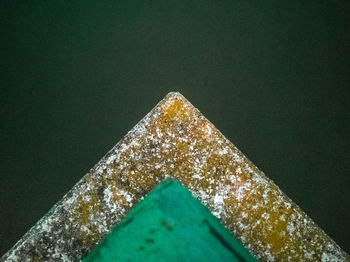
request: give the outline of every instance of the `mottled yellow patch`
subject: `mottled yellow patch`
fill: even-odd
[[[147,194],[163,179],[170,176],[178,180],[198,197],[222,222],[261,261],[318,261],[323,256],[342,258],[345,262],[349,259],[348,255],[343,251],[299,208],[271,181],[230,142],[182,96],[177,93],[171,93],[163,100],[129,133],[117,145],[111,152],[106,155],[60,203],[65,209],[58,209],[52,215],[58,222],[65,221],[67,229],[58,232],[56,236],[80,248],[76,250],[70,246],[62,246],[59,250],[69,250],[64,254],[74,260],[94,247],[107,233],[117,223]]]

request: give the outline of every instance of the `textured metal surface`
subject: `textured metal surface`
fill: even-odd
[[[331,239],[269,179],[256,167],[229,141],[196,109],[179,93],[170,93],[142,120],[85,176],[6,254],[2,257],[0,261],[76,261],[82,258],[97,245],[113,226],[123,218],[137,202],[167,176],[177,179],[205,204],[240,241],[261,261],[349,261],[349,256]]]
[[[163,182],[153,190],[113,229],[96,249],[91,252],[84,262],[127,262],[132,261],[153,262],[157,261],[178,262],[211,262],[215,261],[246,262],[256,262],[256,260],[228,230],[224,228],[218,219],[187,190],[176,181],[169,179]]]

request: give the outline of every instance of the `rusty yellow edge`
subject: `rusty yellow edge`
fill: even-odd
[[[178,180],[206,205],[239,240],[261,261],[350,261],[349,256],[269,179],[229,141],[188,101],[180,93],[170,93],[148,114],[87,174],[7,253],[2,257],[0,261],[78,261],[94,248],[113,226],[117,223],[148,193],[163,179],[170,177]]]

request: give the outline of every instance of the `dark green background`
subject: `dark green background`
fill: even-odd
[[[197,107],[239,148],[298,204],[334,239],[349,253],[350,217],[349,207],[350,111],[349,106],[350,66],[350,36],[347,23],[350,11],[350,2],[334,0],[301,1],[237,1],[193,1],[183,0],[133,1],[66,1],[1,1],[1,116],[0,253],[4,253],[56,202],[134,125],[169,91],[179,91]]]

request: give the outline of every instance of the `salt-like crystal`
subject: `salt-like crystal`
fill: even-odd
[[[180,93],[170,93],[149,113],[87,174],[6,254],[2,257],[0,261],[78,261],[100,242],[113,226],[117,223],[147,194],[161,181],[168,177],[178,180],[205,204],[238,239],[261,261],[350,261],[349,256],[270,180],[229,141],[195,108]]]

